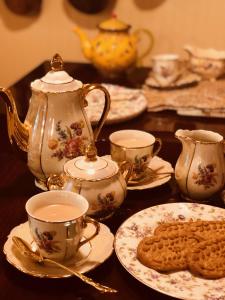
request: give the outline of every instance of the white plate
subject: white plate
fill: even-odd
[[[106,120],[106,124],[111,124],[126,121],[136,117],[144,111],[146,110],[147,106],[147,101],[144,95],[141,90],[137,89],[132,89],[121,86],[108,84],[103,84],[104,87],[106,87],[110,94],[111,98],[111,107],[108,115]],[[102,91],[98,90],[94,90],[88,94],[86,98],[88,101],[88,105],[85,109],[89,118],[92,123],[98,122],[102,113],[104,104],[104,95]]]
[[[69,277],[74,275],[62,269],[49,264],[42,265],[34,262],[29,259],[24,258],[15,248],[12,241],[12,236],[18,236],[22,238],[28,242],[28,243],[32,244],[32,239],[29,228],[28,222],[21,224],[12,229],[4,246],[3,250],[6,256],[7,261],[19,270],[27,274],[37,277],[60,278]],[[88,272],[104,262],[113,252],[113,246],[114,236],[106,225],[100,223],[100,231],[98,235],[90,242],[91,246],[87,244],[84,248],[84,245],[78,254],[79,258],[77,263],[68,262],[67,265],[73,270],[82,273]],[[90,236],[94,230],[94,226],[89,223],[85,229],[84,236]]]
[[[158,175],[154,180],[147,183],[136,185],[129,186],[129,183],[127,189],[130,190],[140,190],[153,188],[161,185],[166,183],[167,182],[171,179],[171,175],[169,174],[170,175],[163,174],[163,173],[167,172],[171,172],[171,174],[174,173],[174,169],[172,167],[170,163],[157,156],[156,156],[152,158],[149,164],[149,168],[150,168],[156,172],[158,174],[162,173],[163,175]]]
[[[138,280],[144,284],[160,292],[179,299],[198,300],[214,300],[225,299],[225,278],[214,280],[209,280],[193,276],[189,271],[182,271],[169,274],[162,274],[141,264],[136,257],[136,249],[141,239],[147,235],[152,235],[155,228],[160,222],[184,221],[200,219],[205,220],[225,220],[225,211],[224,209],[207,205],[192,203],[171,203],[156,206],[145,209],[133,215],[122,224],[116,233],[114,246],[117,257],[125,269]]]

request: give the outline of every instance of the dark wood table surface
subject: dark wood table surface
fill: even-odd
[[[34,179],[26,164],[26,154],[22,153],[11,146],[8,139],[5,114],[0,114],[0,121],[0,249],[0,300],[11,299],[37,300],[65,299],[70,300],[119,299],[123,300],[152,299],[173,299],[142,284],[129,274],[122,266],[114,253],[106,262],[87,274],[95,280],[118,290],[117,294],[111,295],[101,294],[93,288],[83,283],[75,277],[64,279],[44,279],[32,277],[22,273],[8,263],[2,251],[4,244],[11,229],[21,223],[25,222],[27,218],[24,207],[25,203],[30,196],[40,192],[34,185]],[[174,133],[178,128],[214,130],[225,136],[225,120],[217,118],[188,117],[179,116],[174,112],[166,111],[155,113],[145,112],[128,122],[105,126],[102,131],[98,145],[100,155],[109,153],[108,137],[111,132],[121,129],[138,129],[147,131],[162,139],[163,143],[159,156],[168,161],[174,166],[181,150],[180,142],[175,139]],[[111,230],[115,234],[122,222],[135,213],[147,207],[170,202],[183,202],[173,179],[169,182],[156,188],[140,191],[129,191],[123,204],[114,216],[105,223]],[[44,62],[13,85],[11,89],[15,97],[20,117],[23,121],[27,111],[30,94],[30,82],[43,76],[49,69],[49,62]],[[91,65],[82,63],[65,63],[65,69],[69,74],[85,83],[108,81],[99,75]],[[149,70],[145,67],[133,71],[126,77],[114,82],[129,86],[140,87],[147,75]],[[222,201],[218,195],[211,199],[209,204],[217,206],[225,207]]]

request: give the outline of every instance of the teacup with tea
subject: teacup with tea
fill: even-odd
[[[54,191],[49,191],[40,193],[30,198],[27,202],[25,207],[28,215],[29,225],[32,236],[37,245],[39,251],[42,256],[53,260],[60,261],[69,259],[73,257],[81,246],[88,242],[98,234],[100,226],[98,222],[87,217],[86,214],[89,205],[87,200],[82,196],[73,192],[56,190]],[[89,237],[83,237],[84,229],[88,223],[92,223],[95,227],[95,232]]]
[[[155,137],[151,134],[147,132],[139,130],[121,130],[112,133],[109,137],[110,143],[110,150],[112,159],[116,161],[121,166],[125,160],[130,163],[132,167],[132,171],[128,183],[132,181],[140,181],[146,177],[148,171],[148,167],[151,160],[160,151],[162,144],[161,139]]]

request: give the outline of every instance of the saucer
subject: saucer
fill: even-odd
[[[32,239],[29,228],[28,222],[16,226],[12,229],[4,246],[3,251],[6,256],[7,261],[16,268],[22,272],[33,276],[42,278],[46,277],[51,278],[62,278],[74,276],[72,274],[65,270],[50,264],[39,264],[33,261],[22,256],[17,250],[14,246],[12,240],[12,236],[18,236],[22,238],[30,244],[34,250],[36,246]],[[80,273],[84,273],[89,271],[95,268],[102,263],[112,254],[113,250],[114,235],[112,234],[107,226],[101,223],[100,224],[100,231],[98,235],[88,243],[82,246],[76,255],[76,264],[72,259],[64,263],[70,268],[75,271]],[[85,236],[90,236],[94,230],[94,226],[91,224],[87,224],[84,233]]]
[[[150,169],[156,172],[156,174],[155,178],[146,182],[146,181],[142,183],[134,185],[129,185],[129,182],[127,188],[129,190],[141,190],[153,188],[161,185],[167,182],[171,179],[171,175],[173,172],[174,174],[174,170],[171,164],[168,162],[157,156],[156,156],[152,158],[148,166]],[[162,174],[167,172],[171,173],[171,174]]]
[[[197,82],[201,81],[201,77],[199,75],[189,72],[185,72],[184,74],[179,77],[176,81],[166,86],[161,86],[154,77],[148,77],[145,82],[146,85],[155,88],[166,89],[173,88],[177,88],[184,87],[189,85],[199,83]]]
[[[156,172],[156,177],[155,179],[148,182],[145,181],[143,184],[131,185],[130,184],[130,187],[128,182],[127,190],[142,190],[156,187],[161,185],[167,182],[171,179],[171,174],[173,174],[174,170],[172,166],[169,162],[164,160],[158,156],[154,156],[151,160],[148,166],[150,169]],[[111,159],[111,155],[105,155],[104,157],[108,159]],[[170,174],[161,174],[160,176],[160,173],[172,173]]]

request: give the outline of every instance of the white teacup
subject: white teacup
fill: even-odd
[[[97,235],[100,227],[98,222],[87,217],[86,214],[89,205],[87,200],[82,196],[73,192],[56,190],[58,191],[49,191],[40,193],[30,198],[27,202],[25,207],[28,215],[29,225],[32,236],[37,245],[39,251],[42,256],[51,259],[60,261],[68,259],[74,256],[78,250],[80,246],[89,241]],[[83,231],[87,222],[89,222],[95,225],[96,229],[92,236],[85,238],[83,236]]]
[[[132,167],[132,171],[129,180],[133,180],[137,181],[142,179],[146,176],[146,172],[148,168],[149,163],[153,156],[157,155],[161,148],[162,144],[161,139],[155,137],[151,134],[144,131],[136,130],[121,130],[113,133],[109,136],[110,144],[110,150],[112,159],[116,161],[120,166],[125,161],[131,163]]]
[[[169,86],[175,82],[181,74],[183,70],[182,69],[182,64],[177,54],[161,54],[152,57],[152,77],[157,81],[160,86],[165,87]]]

